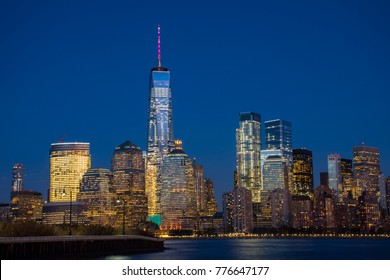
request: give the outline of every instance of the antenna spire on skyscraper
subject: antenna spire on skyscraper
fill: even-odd
[[[161,48],[160,43],[161,45],[160,36],[160,25],[158,25],[158,67],[161,67]]]

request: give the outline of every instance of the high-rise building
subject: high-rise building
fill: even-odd
[[[281,156],[269,156],[266,160],[263,166],[263,191],[271,191],[275,189],[288,189],[288,173],[287,166],[285,162]]]
[[[264,123],[265,127],[266,141],[266,150],[287,150],[292,151],[292,126],[291,122],[279,119],[271,120]]]
[[[194,173],[192,163],[192,161],[182,149],[182,140],[175,140],[175,149],[170,152],[164,159],[161,175],[162,189],[161,193],[162,227],[164,229],[194,229],[195,225],[195,219],[197,215],[196,192],[194,180]]]
[[[369,232],[372,230],[378,229],[380,225],[380,210],[377,194],[370,191],[365,190],[359,198],[358,201],[359,216],[360,224],[360,228],[362,232]]]
[[[297,194],[309,195],[313,193],[313,168],[312,151],[305,149],[293,149],[293,173],[294,193]]]
[[[374,147],[369,147],[362,145],[363,146],[353,147],[353,152],[354,176],[356,183],[358,197],[362,194],[364,190],[374,193],[378,191],[379,184],[380,166],[379,153],[379,149]]]
[[[118,197],[117,214],[119,223],[123,221],[123,213],[125,213],[125,220],[126,226],[132,227],[136,227],[147,220],[147,197],[145,193],[145,168],[143,155],[141,149],[130,141],[126,141],[115,148],[112,160],[113,186],[114,191]]]
[[[204,211],[205,216],[214,216],[216,213],[218,209],[216,198],[215,199],[214,185],[213,181],[211,179],[207,178],[205,181],[205,188],[204,193],[206,205],[205,206],[205,213]]]
[[[335,218],[335,200],[333,188],[332,190],[330,186],[320,186],[315,189],[314,194],[314,198],[315,226],[320,229],[333,229],[336,227]]]
[[[172,108],[172,100],[170,84],[170,72],[167,67],[162,67],[161,63],[160,40],[160,28],[158,25],[158,66],[151,69],[150,80],[149,106],[148,127],[147,152],[146,181],[146,192],[148,199],[148,211],[149,219],[156,221],[160,220],[161,210],[161,170],[164,159],[173,148],[174,146]]]
[[[337,200],[340,194],[341,197],[341,184],[342,180],[341,173],[341,158],[339,154],[331,154],[329,155],[328,156],[328,186],[330,187],[334,194],[337,194]]]
[[[212,180],[208,178],[205,178],[203,166],[196,163],[195,159],[193,162],[194,176],[194,180],[196,192],[197,211],[200,216],[212,216],[216,213],[217,209],[217,205],[214,193],[214,184]]]
[[[237,188],[243,187],[246,188],[252,192],[252,196],[253,202],[260,202],[261,185],[260,152],[261,152],[260,115],[252,112],[240,113],[239,118],[239,128],[236,129],[236,155],[237,177]]]
[[[245,188],[237,188],[232,191],[233,199],[233,232],[240,232],[249,233],[253,231],[253,223],[252,192]]]
[[[349,192],[355,200],[356,199],[357,199],[356,191],[353,174],[352,161],[351,159],[345,159],[341,158],[341,177],[342,183],[341,181],[342,191],[342,195],[344,199],[349,196]]]
[[[55,143],[51,145],[50,154],[50,178],[49,201],[52,202],[63,202],[76,201],[77,194],[79,193],[82,177],[91,166],[90,145],[89,143],[84,143],[73,142],[69,143]]]
[[[262,172],[263,176],[263,188],[261,192],[260,215],[256,213],[256,222],[257,226],[262,227],[270,227],[273,225],[272,208],[272,194],[274,194],[274,206],[276,207],[278,204],[283,205],[278,199],[284,192],[276,193],[278,192],[273,193],[273,191],[278,190],[288,190],[288,171],[287,166],[285,161],[282,157],[277,155],[278,156],[270,156],[266,159],[264,163]],[[275,216],[277,211],[274,208]],[[279,211],[277,215],[280,215]]]
[[[115,207],[116,196],[113,190],[112,179],[113,175],[108,169],[98,168],[90,168],[83,176],[80,187],[80,191],[77,196],[77,201],[82,202],[86,205],[86,211],[84,214],[87,224],[104,225],[108,225],[115,226],[116,216],[117,213]]]
[[[12,186],[11,191],[14,192],[22,191],[24,188],[24,166],[21,164],[15,164],[13,167],[13,173],[12,171],[13,177]]]
[[[223,219],[223,227],[225,232],[233,232],[233,225],[234,217],[233,219],[234,203],[234,199],[233,192],[227,192],[223,194],[222,199],[222,207],[223,213],[222,211]]]
[[[305,229],[309,228],[313,226],[313,203],[309,195],[293,195],[291,201],[291,224],[293,228],[298,229]]]
[[[291,197],[290,193],[287,188],[283,189],[278,188],[272,191],[270,197],[271,212],[272,222],[272,228],[280,228],[284,226],[290,226],[290,217]]]
[[[267,121],[264,123],[265,127],[266,149],[261,152],[261,163],[263,164],[266,159],[268,155],[280,155],[285,161],[287,166],[288,172],[288,182],[290,193],[293,189],[293,165],[292,142],[292,126],[291,122],[284,120],[278,119]]]

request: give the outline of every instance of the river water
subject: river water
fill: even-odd
[[[174,240],[170,239],[165,241],[165,250],[161,252],[130,255],[126,256],[120,255],[106,257],[110,259],[164,260],[269,260],[390,260],[390,239],[358,239],[334,238],[330,239],[320,238],[298,239],[280,239],[276,238],[274,239],[180,239]]]

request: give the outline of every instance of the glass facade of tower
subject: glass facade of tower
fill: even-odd
[[[279,119],[267,121],[263,124],[265,125],[266,147],[267,150],[274,150],[283,149],[291,151],[292,149],[292,126],[291,122]]]
[[[148,127],[147,159],[146,174],[146,192],[148,199],[148,214],[150,219],[156,221],[161,213],[161,166],[164,159],[173,148],[173,132],[172,109],[172,103],[170,83],[170,73],[166,67],[156,67],[151,70],[150,81],[149,110]]]
[[[312,152],[306,149],[293,149],[293,176],[294,194],[304,195],[308,195],[313,193],[313,185],[314,187],[313,178],[313,169]]]
[[[340,187],[341,181],[341,158],[339,154],[331,154],[329,155],[328,156],[328,184],[330,188],[331,188],[333,192],[337,193],[342,190],[340,190],[341,186]]]
[[[24,166],[21,164],[15,164],[13,167],[13,173],[12,171],[13,176],[12,187],[12,192],[22,191],[24,189],[23,178]]]
[[[288,173],[286,164],[284,160],[279,156],[269,156],[265,162],[263,168],[263,191],[271,191],[275,189],[284,189],[288,188]]]
[[[162,229],[194,229],[195,223],[195,218],[197,214],[196,193],[194,178],[194,173],[191,159],[187,155],[185,152],[178,147],[169,153],[165,158],[163,163],[161,176],[162,180],[161,204],[162,216]]]
[[[261,144],[260,115],[252,112],[248,113],[240,113],[239,128],[236,129],[236,152],[237,174],[237,187],[244,187],[252,191],[252,196],[253,202],[260,202],[261,188],[261,164],[260,160]]]
[[[52,202],[63,202],[76,201],[76,197],[80,190],[80,183],[84,174],[91,167],[90,147],[90,143],[80,143],[74,142],[72,143],[56,143],[51,145],[50,154],[50,178],[49,201]]]
[[[266,151],[272,151],[270,150],[279,151],[279,155],[281,155],[286,161],[288,172],[288,184],[290,192],[294,191],[293,190],[293,166],[292,143],[292,126],[291,122],[284,120],[278,119],[267,121],[264,124],[265,128],[266,148],[264,151],[262,162],[266,161],[266,155],[273,155]]]

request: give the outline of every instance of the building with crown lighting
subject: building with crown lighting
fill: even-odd
[[[167,68],[162,66],[161,61],[160,38],[160,27],[158,27],[158,66],[152,68],[150,76],[149,108],[148,125],[147,152],[146,179],[146,192],[148,199],[148,212],[149,220],[160,224],[161,208],[161,195],[162,187],[161,178],[162,166],[164,159],[174,147],[172,108],[172,99],[170,83],[170,72]]]

